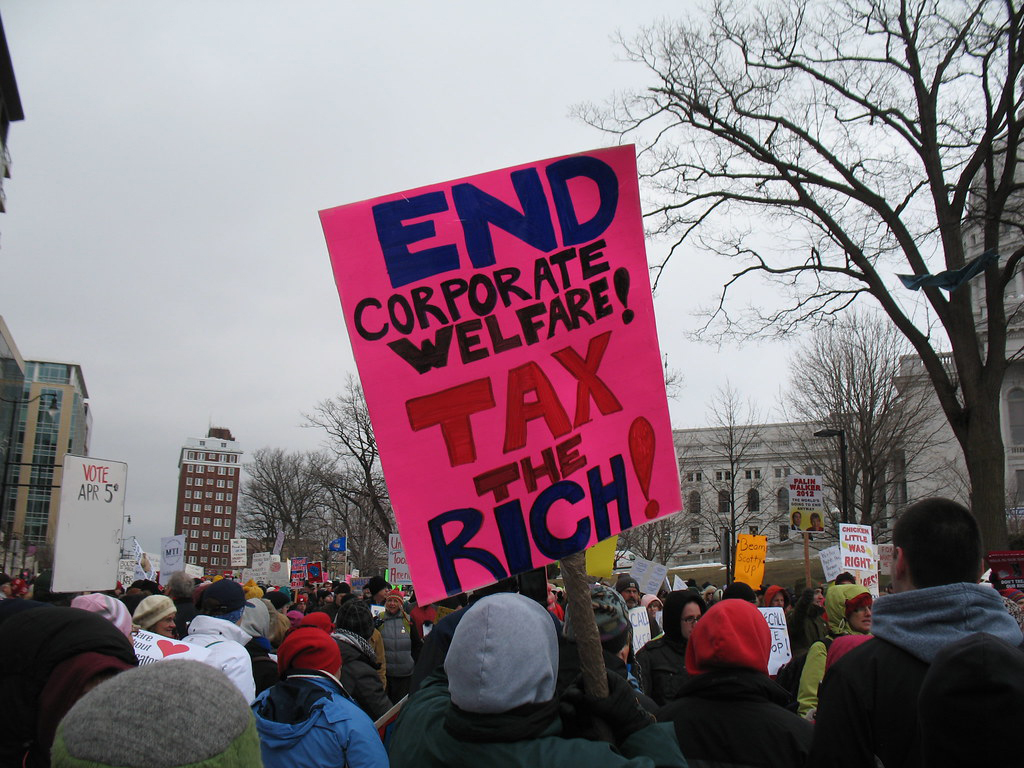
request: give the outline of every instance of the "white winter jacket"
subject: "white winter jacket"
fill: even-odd
[[[191,621],[188,636],[182,642],[207,649],[209,653],[205,663],[222,670],[239,689],[250,705],[255,701],[256,693],[252,669],[251,658],[244,646],[251,638],[241,627],[228,621],[211,616],[199,614]]]

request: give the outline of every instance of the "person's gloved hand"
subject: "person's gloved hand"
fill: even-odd
[[[634,733],[655,722],[653,716],[640,706],[628,681],[616,674],[607,671],[609,694],[607,698],[598,698],[584,692],[579,681],[568,688],[563,695],[563,700],[572,703],[578,711],[583,711],[607,724],[616,742],[619,743]]]

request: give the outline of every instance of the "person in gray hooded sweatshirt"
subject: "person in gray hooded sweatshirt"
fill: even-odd
[[[946,499],[933,498],[914,503],[901,515],[893,529],[894,558],[892,566],[894,594],[881,597],[874,603],[872,631],[874,638],[847,653],[828,670],[819,689],[819,703],[810,766],[876,766],[876,756],[886,768],[916,767],[925,765],[919,727],[918,696],[929,667],[943,649],[976,632],[985,632],[1012,646],[1021,646],[1024,638],[1016,622],[1008,614],[997,591],[977,583],[982,572],[982,543],[977,523],[966,507]]]
[[[607,723],[616,744],[562,737],[559,701],[554,692],[559,667],[556,630],[546,609],[522,594],[500,593],[481,599],[463,618],[456,629],[442,669],[431,674],[407,702],[397,722],[389,750],[391,768],[516,768],[598,766],[603,768],[644,767],[686,768],[672,726],[657,723],[638,705],[626,680],[609,672],[609,697],[598,700],[581,694],[572,698],[574,703]]]

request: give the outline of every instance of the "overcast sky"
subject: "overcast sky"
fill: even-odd
[[[26,117],[9,131],[12,177],[4,182],[8,212],[0,215],[0,310],[25,358],[77,362],[82,366],[93,414],[92,456],[127,461],[129,529],[150,550],[172,532],[179,448],[187,437],[204,435],[209,425],[228,426],[247,451],[270,445],[292,450],[318,447],[323,436],[301,426],[304,413],[341,390],[346,375],[355,371],[317,210],[414,187],[615,143],[569,116],[574,103],[607,100],[615,91],[645,85],[645,72],[623,60],[612,39],[686,7],[678,2],[421,2],[103,1],[0,0],[2,15]],[[661,347],[686,386],[671,407],[675,427],[705,426],[707,401],[726,380],[770,409],[785,381],[786,350],[774,344],[719,349],[690,341],[696,308],[713,301],[726,265],[697,263],[686,253],[655,297]],[[649,242],[651,261],[665,247]]]

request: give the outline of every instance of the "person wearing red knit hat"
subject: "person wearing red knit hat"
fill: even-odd
[[[772,633],[758,608],[743,600],[723,600],[711,607],[694,629],[687,646],[685,667],[691,676],[681,689],[678,697],[658,713],[658,721],[673,723],[682,752],[692,762],[728,765],[798,767],[806,765],[813,737],[813,726],[785,708],[788,693],[767,676]]]
[[[289,768],[293,766],[321,766],[325,768],[388,768],[388,757],[372,721],[350,698],[339,680],[342,661],[338,643],[319,626],[308,624],[294,629],[284,640],[278,650],[279,682],[259,695],[253,708],[260,737],[262,758],[265,768]]]
[[[320,611],[315,611],[306,615],[299,623],[299,627],[315,627],[321,629],[329,635],[333,632],[334,628],[333,622],[327,613]]]

